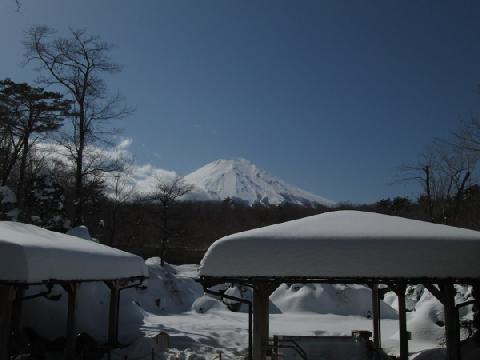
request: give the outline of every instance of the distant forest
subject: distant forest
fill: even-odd
[[[35,26],[27,31],[25,37],[25,63],[38,71],[38,79],[30,85],[9,79],[0,80],[0,219],[30,223],[56,231],[66,232],[72,226],[87,225],[91,235],[103,243],[131,251],[146,257],[155,255],[174,263],[198,262],[209,245],[220,237],[237,232],[340,209],[370,211],[480,230],[480,183],[478,177],[478,159],[480,152],[480,120],[475,116],[459,124],[458,130],[445,139],[435,139],[418,158],[399,166],[398,174],[394,174],[398,182],[414,182],[418,184],[418,194],[415,198],[397,197],[380,200],[372,204],[341,204],[337,207],[257,204],[251,206],[232,200],[202,202],[178,201],[191,188],[179,177],[169,180],[159,179],[150,194],[136,194],[128,180],[131,161],[109,150],[114,145],[109,141],[116,132],[116,120],[132,116],[133,112],[119,92],[110,91],[104,76],[121,72],[121,67],[110,58],[112,45],[84,30],[73,30],[63,35],[45,26]]]

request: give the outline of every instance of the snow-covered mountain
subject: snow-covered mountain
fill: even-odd
[[[289,203],[303,205],[319,204],[329,206],[335,206],[335,202],[308,192],[294,186],[288,184],[281,180],[276,178],[247,160],[243,159],[236,159],[232,160],[218,160],[210,163],[193,172],[185,177],[185,181],[190,184],[194,185],[194,191],[189,195],[190,199],[194,200],[198,194],[202,201],[207,197],[213,200],[221,200],[227,198],[244,201],[250,204],[258,202],[266,204],[274,204]]]

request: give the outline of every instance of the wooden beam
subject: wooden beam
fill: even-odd
[[[253,329],[252,350],[253,360],[266,360],[266,346],[269,336],[269,296],[270,294],[267,288],[264,284],[257,284],[253,291]]]
[[[372,294],[372,309],[373,331],[373,339],[374,345],[376,349],[381,349],[381,334],[380,311],[380,300],[379,293],[378,284],[374,284],[371,286]]]
[[[21,334],[21,329],[23,310],[23,305],[25,290],[29,287],[20,285],[16,286],[15,293],[15,299],[13,303],[12,316],[12,322],[11,327],[12,339],[14,340],[14,344],[20,340]]]
[[[68,311],[67,318],[66,337],[65,360],[72,360],[75,358],[76,346],[76,338],[77,334],[76,321],[77,296],[77,292],[79,284],[77,283],[67,283],[62,285],[68,295]]]
[[[409,335],[407,330],[406,307],[405,299],[406,285],[404,284],[397,284],[393,288],[398,298],[399,327],[400,347],[400,355],[399,360],[408,360],[408,345]]]
[[[0,285],[0,360],[8,360],[10,353],[10,347],[9,345],[10,341],[12,317],[13,304],[15,297],[15,289],[13,285]]]
[[[452,282],[445,282],[440,285],[443,298],[444,298],[444,307],[445,327],[447,350],[449,360],[458,360],[460,351],[460,332],[457,314],[457,310],[455,304],[456,290]]]

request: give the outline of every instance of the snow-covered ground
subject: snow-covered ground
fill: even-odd
[[[202,288],[191,279],[197,275],[197,265],[189,265],[160,267],[158,259],[148,259],[147,264],[153,277],[145,283],[150,289],[139,292],[132,289],[129,294],[144,311],[144,323],[140,330],[149,337],[163,331],[171,336],[171,356],[183,356],[187,358],[199,356],[212,360],[220,350],[225,358],[236,358],[246,355],[248,324],[248,317],[244,308],[239,312],[232,312],[220,301],[203,296]],[[372,320],[368,318],[370,311],[371,294],[369,289],[363,286],[295,284],[289,286],[283,285],[271,295],[270,335],[314,336],[350,336],[353,330],[372,330]],[[443,319],[442,306],[428,291],[423,290],[423,294],[412,306],[418,305],[416,310],[408,314],[408,329],[412,332],[413,338],[409,343],[411,353],[441,348],[444,342],[444,328],[437,324]],[[390,354],[398,355],[399,345],[396,297],[390,292],[382,304],[382,347]],[[243,292],[244,297],[252,296],[247,292]],[[147,344],[142,351],[150,351]],[[160,298],[160,302],[155,303],[156,296]]]
[[[156,346],[150,338],[163,331],[170,335],[170,350],[157,354],[158,359],[176,359],[195,360],[216,358],[221,350],[223,359],[237,359],[245,356],[247,349],[248,316],[244,308],[237,312],[230,311],[221,301],[203,296],[203,288],[193,280],[197,275],[198,265],[161,266],[158,257],[146,260],[150,278],[145,282],[146,288],[125,290],[122,294],[121,305],[120,340],[129,347],[112,352],[112,359],[124,359],[125,354],[130,359],[151,359],[151,350]],[[294,284],[290,286],[283,285],[271,295],[270,335],[315,336],[350,336],[353,330],[372,330],[372,322],[369,318],[371,293],[368,288],[361,286]],[[408,343],[415,360],[441,359],[438,352],[444,341],[444,328],[439,325],[443,319],[442,305],[425,289],[415,289],[410,298],[412,302],[410,306],[417,309],[408,314],[408,330],[412,332],[413,340]],[[108,289],[102,284],[81,285],[79,300],[79,330],[89,333],[101,342],[105,341],[108,317]],[[65,296],[56,302],[40,298],[29,301],[25,309],[25,324],[50,339],[63,335],[66,311]],[[395,295],[388,293],[382,305],[382,346],[389,354],[398,354],[399,345]],[[247,298],[252,295],[247,291],[233,288],[233,293],[240,293]],[[55,294],[64,292],[59,288],[55,288]],[[422,356],[419,351],[426,351]]]

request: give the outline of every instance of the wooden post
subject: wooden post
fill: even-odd
[[[264,284],[259,284],[254,288],[253,295],[253,333],[252,346],[253,360],[265,360],[266,356],[266,345],[268,341],[269,333],[269,292]]]
[[[376,349],[381,349],[381,335],[380,312],[380,300],[379,295],[378,284],[373,284],[371,288],[372,290],[372,309],[373,331],[373,339],[374,345]]]
[[[272,360],[279,360],[279,347],[278,336],[274,336],[273,339],[273,343],[272,356]]]
[[[455,301],[456,290],[454,287],[453,283],[442,283],[441,286],[441,290],[444,301],[444,309],[445,325],[446,339],[448,358],[450,360],[459,360],[460,345],[459,326],[456,312]]]
[[[0,360],[8,360],[10,348],[9,344],[10,340],[12,315],[13,306],[13,302],[15,298],[15,289],[13,285],[0,285]]]
[[[400,360],[408,360],[408,339],[409,341],[407,329],[406,311],[405,296],[406,286],[402,284],[395,287],[395,291],[397,295],[398,299],[399,325],[400,347]]]
[[[66,339],[65,360],[72,360],[75,358],[77,329],[76,328],[76,317],[77,297],[78,283],[68,283],[63,286],[68,295],[68,309],[67,320],[66,335]]]
[[[10,344],[11,347],[17,345],[21,335],[21,330],[23,307],[23,299],[25,291],[27,286],[18,285],[20,286],[16,286],[15,293],[15,299],[13,303],[12,310],[12,321],[11,328],[12,340],[14,340],[13,344]]]
[[[108,343],[111,347],[115,347],[118,343],[118,332],[119,310],[120,287],[118,281],[112,281],[107,283],[110,289],[110,296],[109,315],[108,338]]]

